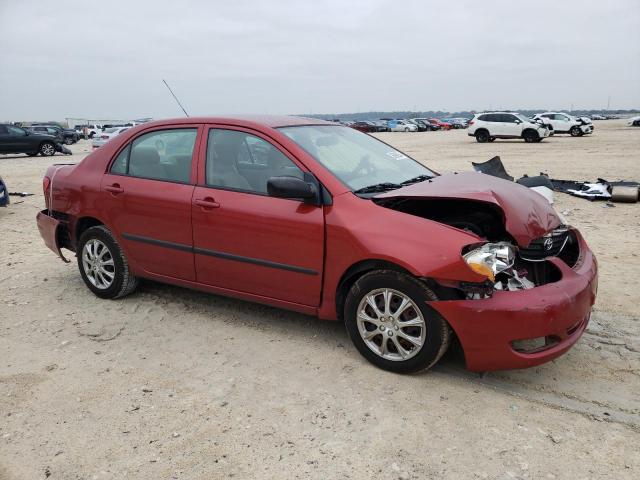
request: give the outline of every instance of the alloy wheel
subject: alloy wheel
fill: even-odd
[[[50,156],[54,154],[55,153],[55,149],[53,145],[49,143],[46,143],[42,145],[41,149],[41,153],[46,156]]]
[[[413,357],[419,353],[426,340],[426,322],[420,310],[408,296],[396,290],[385,288],[371,291],[363,297],[359,304],[357,312],[357,326],[361,337],[369,349],[382,358],[393,361],[403,361]]]
[[[115,268],[113,256],[107,246],[101,241],[94,238],[85,243],[82,253],[82,263],[84,272],[89,281],[97,288],[103,290],[109,288],[113,282],[115,277]]]

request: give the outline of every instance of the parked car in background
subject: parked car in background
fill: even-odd
[[[533,118],[541,121],[546,124],[550,124],[553,128],[554,134],[569,134],[574,137],[581,136],[585,134],[592,134],[594,127],[590,119],[583,117],[578,118],[562,112],[543,112],[545,113],[536,114]]]
[[[607,119],[606,116],[599,114],[594,114],[590,116],[591,120],[605,120]]]
[[[88,138],[92,139],[96,135],[100,134],[102,131],[102,125],[96,124],[87,124],[83,125],[77,125],[75,128],[76,133],[82,138],[84,138],[85,132]]]
[[[453,128],[458,129],[463,129],[468,127],[468,125],[469,119],[465,118],[451,118],[447,119],[443,119],[445,121],[452,124]]]
[[[45,130],[37,130],[40,129],[53,129],[57,131],[59,135],[63,140],[63,144],[70,145],[78,142],[79,136],[74,129],[63,128],[58,125],[52,124],[45,124],[37,123],[30,126],[33,130],[39,133],[44,133]]]
[[[633,126],[637,127],[640,126],[640,116],[636,116],[628,119],[627,124],[629,126]]]
[[[62,257],[61,247],[76,252],[79,274],[89,290],[101,299],[116,299],[134,292],[140,277],[262,303],[345,323],[349,335],[360,353],[378,367],[397,372],[413,372],[433,366],[454,340],[461,345],[468,369],[478,371],[531,367],[557,358],[571,348],[586,330],[597,289],[597,261],[578,230],[565,224],[543,196],[519,184],[476,172],[440,175],[391,146],[351,128],[306,118],[261,116],[245,118],[182,118],[154,122],[130,129],[74,165],[50,165],[43,179],[44,208],[37,216],[37,225],[46,246]],[[247,348],[260,348],[247,338]]]
[[[51,127],[41,126],[25,126],[24,129],[30,133],[35,134],[44,135],[48,135],[54,138],[57,143],[65,143],[64,137],[61,131],[57,129]]]
[[[362,132],[366,133],[370,133],[379,131],[377,126],[376,125],[366,121],[357,121],[348,126]]]
[[[428,127],[422,122],[414,119],[406,119],[406,121],[416,125],[417,129],[418,132],[428,131]]]
[[[107,128],[100,134],[96,136],[92,139],[92,146],[94,149],[100,147],[114,137],[129,129],[131,127],[114,127],[112,128]]]
[[[31,156],[35,156],[39,154],[46,156],[54,155],[56,151],[60,151],[60,145],[56,138],[48,134],[32,133],[23,128],[8,124],[0,124],[0,154],[10,154],[23,153]]]
[[[390,131],[399,132],[418,132],[418,126],[406,120],[394,119],[388,121],[388,124]]]
[[[376,121],[371,121],[377,128],[378,130],[376,131],[381,132],[389,132],[390,130],[388,124],[388,122],[384,120],[374,120]]]
[[[441,127],[440,126],[430,122],[429,119],[425,118],[414,118],[411,120],[419,121],[423,123],[427,128],[430,131],[436,131],[441,129]]]
[[[440,119],[435,118],[431,118],[430,117],[429,122],[439,126],[441,130],[449,130],[453,127],[452,126],[451,124]]]
[[[522,138],[528,143],[539,142],[550,135],[551,131],[544,125],[531,120],[516,112],[487,112],[474,115],[476,116],[469,122],[468,136],[474,136],[479,143],[492,142],[497,138],[506,139]]]

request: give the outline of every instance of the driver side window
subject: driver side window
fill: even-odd
[[[291,176],[303,179],[303,172],[275,146],[259,137],[245,132],[225,129],[211,129],[208,136],[205,172],[207,186],[259,194],[267,194],[267,183],[270,178],[276,176]]]

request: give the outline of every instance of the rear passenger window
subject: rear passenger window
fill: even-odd
[[[192,157],[197,132],[196,128],[154,131],[136,138],[133,143],[120,153],[112,165],[111,172],[144,178],[186,183],[190,180]]]

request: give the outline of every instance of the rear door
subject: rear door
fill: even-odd
[[[196,148],[202,128],[197,125],[180,125],[172,127],[162,127],[140,134],[125,146],[114,159],[109,170],[103,177],[101,185],[105,221],[115,232],[127,252],[141,268],[152,274],[193,281],[195,277],[193,254],[193,238],[191,224],[191,203],[196,174],[193,160],[197,152]]]
[[[267,180],[273,176],[288,176],[303,177],[303,166],[268,137],[258,132],[241,128],[212,126],[203,138],[200,155],[199,184],[195,190],[192,210],[196,273],[198,282],[222,288],[309,306],[317,306],[320,302],[324,248],[324,208],[295,200],[270,197],[267,192]]]

